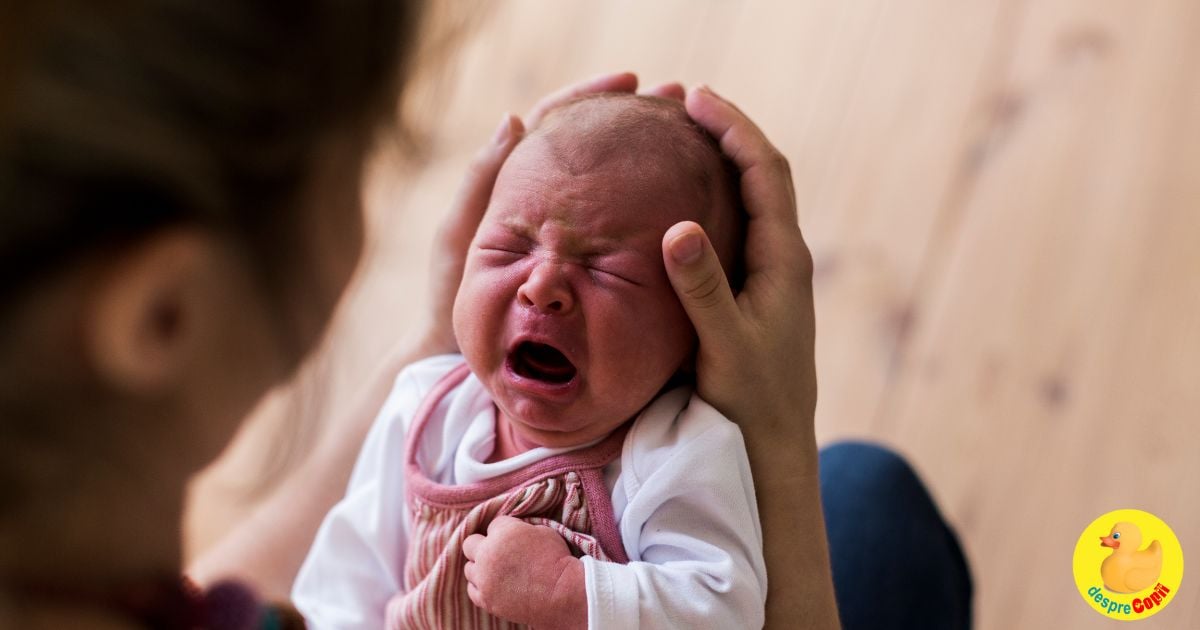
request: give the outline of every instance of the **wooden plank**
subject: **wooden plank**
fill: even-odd
[[[1183,481],[1200,475],[1200,439],[1193,427],[1200,394],[1191,377],[1200,366],[1200,297],[1199,126],[1200,78],[1185,60],[1196,58],[1200,18],[1196,5],[1185,1],[1147,5],[1061,1],[1031,5],[1024,16],[1010,65],[997,85],[1006,107],[986,139],[986,151],[960,208],[960,228],[932,260],[935,278],[920,297],[911,347],[902,352],[899,381],[884,398],[878,429],[917,461],[963,535],[974,564],[980,628],[1097,626],[1100,620],[1080,601],[1071,578],[1070,559],[1077,536],[1092,519],[1114,508],[1135,507],[1155,512],[1173,526],[1185,544],[1200,534],[1200,507],[1190,500]],[[1158,628],[1196,627],[1197,592],[1180,589],[1178,602],[1142,625]]]
[[[866,3],[845,20],[851,24],[830,41],[824,67],[813,73],[826,79],[809,91],[794,94],[792,103],[806,104],[812,113],[801,135],[783,128],[782,145],[793,161],[803,225],[815,255],[818,338],[817,355],[821,389],[817,422],[819,439],[870,435],[880,395],[894,376],[894,354],[908,334],[912,293],[919,281],[928,244],[936,238],[946,196],[961,161],[961,145],[978,98],[974,90],[992,63],[993,47],[1005,26],[1001,3],[930,2],[912,6],[887,3],[872,7]]]

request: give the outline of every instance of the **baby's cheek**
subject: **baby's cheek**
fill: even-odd
[[[466,275],[456,297],[453,315],[454,329],[461,349],[468,358],[485,350],[487,346],[486,340],[497,336],[498,328],[503,320],[500,302],[500,294],[494,283],[488,281],[486,272]]]
[[[666,379],[680,368],[685,360],[692,355],[695,347],[695,332],[690,320],[672,293],[669,301],[665,302],[656,313],[656,337],[659,341],[657,349],[661,370],[666,373]]]
[[[644,311],[652,315],[657,327],[667,334],[673,333],[689,337],[694,334],[694,328],[676,294],[668,283],[659,291],[655,291],[643,302]]]
[[[457,308],[462,301],[462,308],[468,312],[482,313],[497,310],[505,306],[505,295],[510,292],[508,286],[511,282],[510,275],[503,270],[481,266],[473,270],[468,270],[464,277],[456,302]]]
[[[661,301],[656,303],[629,304],[622,309],[621,324],[610,331],[607,346],[613,350],[612,361],[621,367],[616,371],[629,386],[630,377],[636,375],[636,380],[645,384],[646,388],[655,390],[672,375],[688,352],[692,333],[688,321],[680,308],[678,312],[673,311],[667,303]]]

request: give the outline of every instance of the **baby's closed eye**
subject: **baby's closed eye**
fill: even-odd
[[[628,252],[618,253],[587,257],[586,264],[588,268],[594,276],[598,274],[615,278],[630,284],[641,287],[649,285],[648,279],[653,277],[653,272],[639,256]]]
[[[497,263],[505,263],[514,262],[528,255],[531,250],[531,244],[522,239],[510,237],[493,238],[479,240],[476,246],[479,254],[486,257],[489,261]]]
[[[487,254],[506,255],[522,257],[529,253],[519,248],[496,246],[480,245],[478,248],[481,253]]]
[[[477,237],[476,246],[481,252],[491,252],[516,255],[526,255],[535,247],[535,243],[528,237],[508,230],[498,229],[491,229],[482,233]]]
[[[593,278],[602,282],[612,280],[636,286],[641,286],[639,283],[618,273],[593,267],[588,269]]]

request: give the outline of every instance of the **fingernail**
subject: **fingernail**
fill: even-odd
[[[708,84],[698,84],[698,90],[705,92],[712,95],[715,95],[715,93]]]
[[[690,264],[695,262],[699,259],[703,246],[702,237],[694,232],[689,232],[675,238],[670,242],[670,252],[675,261],[681,264]]]
[[[493,144],[498,145],[504,144],[509,138],[511,134],[511,114],[505,113],[500,124],[495,133],[493,140]]]

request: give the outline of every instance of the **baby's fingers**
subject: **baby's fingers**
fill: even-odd
[[[464,576],[469,584],[475,584],[477,578],[478,566],[476,562],[472,561],[467,561],[464,566]]]
[[[500,515],[490,522],[487,529],[487,535],[495,537],[504,537],[513,535],[525,530],[527,531],[535,527],[519,519],[505,515]]]
[[[472,583],[468,582],[467,587],[467,593],[469,598],[472,602],[476,606],[487,611],[487,606],[479,589]]]
[[[465,539],[462,545],[462,551],[467,560],[472,562],[477,559],[480,547],[486,542],[485,536],[478,534],[473,534]]]

